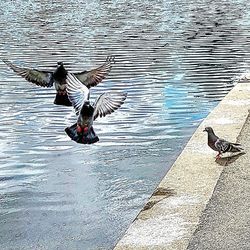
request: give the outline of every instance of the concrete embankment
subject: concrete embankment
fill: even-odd
[[[250,202],[250,154],[250,117],[249,115],[247,121],[244,126],[237,141],[242,144],[245,150],[245,154],[239,157],[231,158],[223,170],[217,183],[211,199],[208,203],[205,210],[202,214],[199,224],[189,243],[188,250],[239,250],[250,250]]]
[[[194,233],[198,227],[201,216],[213,194],[215,187],[228,160],[228,156],[216,162],[215,159],[216,152],[212,151],[207,145],[207,134],[202,131],[207,126],[213,127],[217,135],[232,142],[236,141],[245,123],[249,113],[250,105],[250,82],[246,80],[237,84],[209,115],[201,124],[193,135],[184,149],[147,203],[134,221],[130,226],[122,239],[116,245],[115,250],[126,249],[160,249],[179,250],[187,248]]]

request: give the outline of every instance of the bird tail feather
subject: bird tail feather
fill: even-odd
[[[99,141],[99,139],[96,135],[92,126],[87,132],[79,133],[77,131],[77,123],[76,123],[71,126],[66,128],[65,131],[70,138],[76,142],[82,144],[92,144],[98,141]]]
[[[54,104],[59,105],[68,106],[72,106],[72,104],[69,99],[67,94],[62,95],[62,94],[57,93],[54,101]]]
[[[244,150],[242,147],[242,145],[238,143],[231,143],[230,146],[229,150],[227,151],[232,152],[240,152]]]

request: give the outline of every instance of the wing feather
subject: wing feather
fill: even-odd
[[[239,151],[244,149],[242,147],[241,144],[237,143],[232,143],[223,139],[220,139],[219,137],[215,143],[215,147],[217,148],[219,152],[224,152],[222,153],[229,152],[234,152]]]
[[[67,86],[66,88],[69,99],[71,102],[75,110],[77,115],[78,115],[85,100],[88,100],[89,96],[89,89],[78,80],[73,74],[69,73],[68,72],[66,79]]]
[[[53,79],[53,74],[52,72],[36,70],[37,69],[31,69],[27,68],[19,67],[13,64],[9,61],[7,60],[3,60],[3,62],[7,65],[15,72],[26,80],[30,82],[34,83],[39,86],[46,87],[52,87],[53,85],[54,80]]]
[[[101,66],[97,68],[93,69],[89,71],[85,71],[78,73],[74,73],[74,74],[80,82],[81,82],[89,88],[95,86],[100,83],[103,79],[105,79],[111,70],[112,66],[113,61],[114,63],[114,57],[110,56],[109,56],[106,58],[106,62]]]
[[[229,146],[230,143],[227,141],[223,139],[218,138],[216,142],[215,143],[215,147],[219,150],[217,151],[222,152],[226,151]]]
[[[121,107],[121,106],[124,102],[127,96],[127,93],[113,92],[106,92],[104,93],[98,97],[94,105],[94,121],[98,116],[100,117],[104,117],[108,114],[110,114],[114,112],[116,110]]]

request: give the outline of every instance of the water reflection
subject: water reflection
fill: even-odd
[[[2,95],[0,101],[0,217],[0,239],[1,249],[101,249],[110,249],[121,236],[129,224],[134,218],[159,181],[165,174],[199,123],[209,112],[228,92],[234,85],[235,79],[249,67],[249,15],[248,2],[243,0],[217,1],[90,1],[13,1],[7,0],[0,11],[0,27],[2,38],[0,45],[1,58],[6,58],[18,64],[53,70],[56,61],[64,61],[67,69],[74,71],[89,69],[102,64],[107,55],[116,55],[116,62],[108,78],[92,91],[93,100],[106,89],[128,91],[128,97],[124,105],[118,112],[96,122],[95,130],[101,140],[98,144],[84,146],[73,143],[64,132],[64,128],[75,122],[75,114],[71,108],[52,105],[55,93],[55,89],[42,89],[31,84],[16,75],[0,61],[0,90]]]

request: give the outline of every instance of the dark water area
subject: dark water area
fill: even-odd
[[[63,61],[67,69],[74,72],[93,68],[103,64],[107,55],[114,55],[116,61],[108,78],[91,90],[92,100],[101,93],[107,90],[119,90],[128,92],[128,97],[122,108],[113,114],[95,122],[94,128],[101,141],[93,145],[79,145],[70,140],[63,130],[75,122],[76,117],[72,108],[53,105],[56,90],[37,87],[12,72],[4,63],[0,62],[0,226],[0,249],[111,249],[128,227],[165,174],[199,124],[218,103],[232,88],[241,74],[249,70],[250,54],[250,11],[249,2],[244,0],[200,1],[70,1],[26,1],[22,0],[14,1],[7,0],[1,4],[0,15],[0,57],[8,59],[19,65],[41,69],[55,69],[57,60]]]

